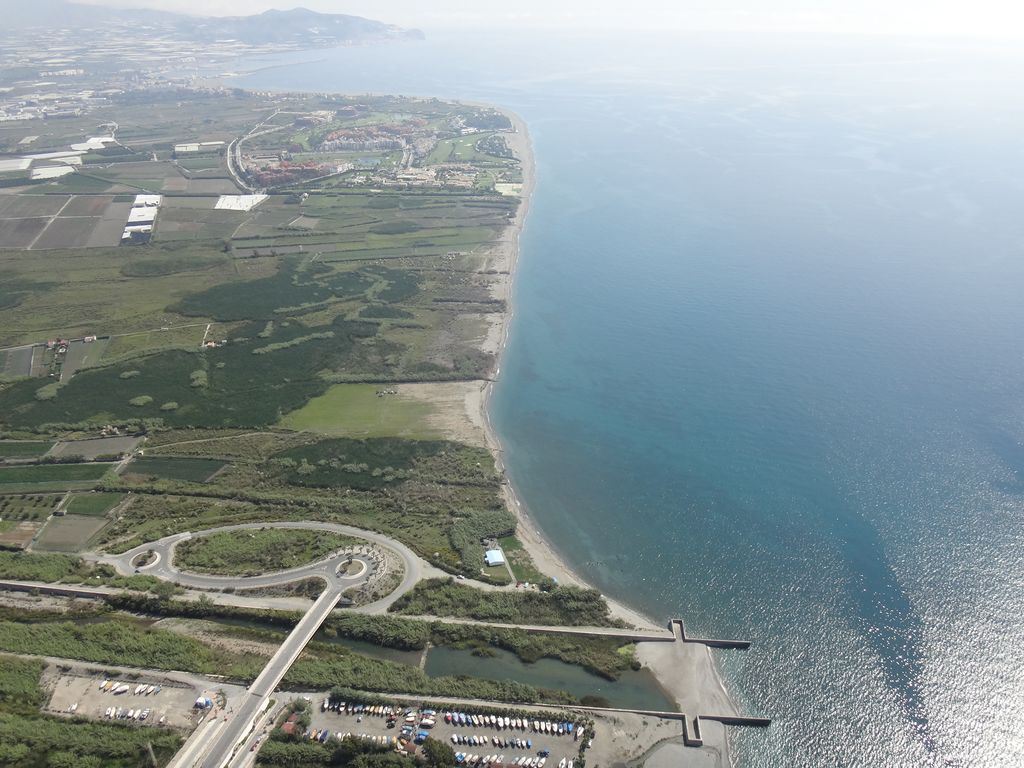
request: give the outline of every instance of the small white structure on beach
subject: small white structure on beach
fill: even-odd
[[[484,559],[487,566],[499,566],[505,564],[505,558],[502,550],[497,549],[486,550]]]

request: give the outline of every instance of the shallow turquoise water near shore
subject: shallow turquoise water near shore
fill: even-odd
[[[511,337],[492,407],[511,477],[546,535],[599,588],[658,617],[681,614],[696,631],[754,638],[751,652],[718,654],[729,688],[745,711],[775,718],[768,731],[735,731],[738,762],[742,765],[1014,765],[1024,762],[1024,517],[1024,215],[1024,111],[1017,98],[1024,65],[1019,54],[992,44],[972,48],[948,43],[713,39],[505,40],[432,34],[427,44],[308,53],[237,82],[254,87],[406,93],[487,100],[519,111],[531,127],[538,163],[538,185],[523,240]]]

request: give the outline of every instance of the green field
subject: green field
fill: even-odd
[[[53,442],[47,441],[0,441],[0,459],[7,458],[33,458],[44,455],[53,446]]]
[[[538,570],[529,553],[515,535],[499,538],[499,543],[517,581],[535,584],[547,581],[548,577]]]
[[[115,464],[103,463],[84,463],[82,464],[52,464],[6,467],[0,467],[0,489],[29,487],[58,489],[64,487],[71,488],[91,484],[103,476]]]
[[[384,387],[380,385],[334,385],[322,395],[312,399],[303,407],[286,415],[277,426],[300,431],[309,431],[334,436],[359,437],[401,437],[413,439],[426,439],[440,437],[439,431],[428,424],[427,417],[433,412],[430,404],[397,399],[394,395],[377,396]]]
[[[424,161],[424,165],[432,165],[444,163],[479,163],[506,164],[507,160],[477,149],[477,145],[495,134],[489,133],[478,133],[440,141]]]
[[[103,516],[113,507],[124,498],[124,494],[116,493],[93,492],[89,493],[74,493],[64,508],[68,514],[88,516]]]
[[[219,575],[253,575],[290,569],[320,560],[333,552],[365,542],[351,537],[324,531],[268,528],[262,529],[226,531],[192,538],[177,545],[174,557],[176,566],[189,571]]]
[[[160,457],[153,457],[145,456],[134,459],[127,467],[125,473],[128,474],[199,483],[207,482],[211,476],[225,466],[225,462],[211,459]]]

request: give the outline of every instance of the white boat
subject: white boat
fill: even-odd
[[[558,768],[566,768],[567,760],[567,759],[563,757],[560,761],[558,765]]]
[[[108,679],[104,679],[99,685],[99,689],[101,690],[105,690],[108,685],[109,681]]]

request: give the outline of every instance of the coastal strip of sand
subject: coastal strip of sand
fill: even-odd
[[[512,291],[517,262],[520,256],[520,240],[536,185],[536,168],[531,141],[525,122],[516,114],[503,110],[512,121],[516,133],[506,138],[521,161],[523,180],[520,206],[514,219],[487,255],[487,268],[505,277],[494,284],[495,298],[505,299],[507,311],[499,316],[496,372],[493,379],[466,393],[466,416],[475,426],[480,427],[500,473],[507,478],[503,486],[504,501],[518,520],[517,536],[542,572],[557,579],[562,584],[591,586],[573,570],[542,534],[505,474],[502,446],[490,420],[488,407],[495,383],[500,375],[501,354],[506,345],[514,310]],[[652,671],[660,684],[690,717],[700,714],[735,715],[737,711],[725,688],[708,647],[697,643],[652,643],[638,644],[638,659]],[[674,766],[728,766],[730,762],[725,727],[715,723],[703,723],[704,748],[681,748],[681,738],[667,734],[663,724],[630,718],[630,727],[613,730],[612,743],[600,747],[594,757],[606,757],[596,763],[623,762],[643,758],[653,766],[669,758]],[[606,596],[613,615],[631,625],[643,628],[665,628],[656,621]],[[641,727],[644,733],[639,739],[636,727]]]

